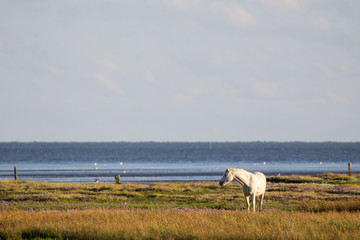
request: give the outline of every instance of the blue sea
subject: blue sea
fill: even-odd
[[[135,183],[203,181],[218,181],[227,167],[236,168],[242,168],[252,172],[261,171],[267,175],[310,174],[316,174],[325,172],[348,173],[348,163],[352,162],[352,173],[360,173],[360,143],[320,142],[98,142],[92,142],[50,143],[36,142],[30,143],[12,142],[10,143],[0,143],[0,179],[14,179],[14,167],[16,166],[19,180],[59,182],[115,182],[115,174],[121,174],[120,182]]]

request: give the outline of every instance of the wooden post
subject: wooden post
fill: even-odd
[[[15,165],[14,170],[14,177],[16,181],[18,180],[17,173],[17,169]]]
[[[120,184],[120,174],[116,174],[118,175],[115,175],[115,179],[117,184]]]
[[[351,176],[351,163],[348,163],[348,175]]]

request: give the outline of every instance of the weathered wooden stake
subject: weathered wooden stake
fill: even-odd
[[[115,179],[117,184],[120,184],[120,174],[116,174],[118,175],[115,175]]]
[[[16,181],[18,180],[17,173],[17,169],[15,165],[14,170],[14,177]]]
[[[348,163],[348,175],[351,176],[351,163]]]

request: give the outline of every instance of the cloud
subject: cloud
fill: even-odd
[[[122,95],[123,93],[123,89],[118,81],[116,80],[115,79],[120,77],[124,75],[124,71],[122,67],[115,61],[114,61],[107,59],[100,59],[102,60],[97,60],[96,63],[97,68],[94,74],[93,73],[93,77],[97,83],[108,90],[117,94]]]
[[[290,9],[297,10],[303,10],[305,9],[307,5],[307,1],[303,0],[247,0],[253,2],[257,2],[269,7],[278,9],[282,9],[286,10]]]
[[[59,68],[59,67],[51,65],[52,66],[48,66],[47,68],[50,73],[55,76],[59,76],[63,74],[63,73]]]
[[[118,71],[122,72],[123,70],[117,62],[107,59],[102,59],[97,61],[98,66],[99,66],[104,69],[114,71]]]
[[[329,20],[322,16],[316,16],[314,17],[309,19],[309,23],[311,27],[312,27],[316,30],[325,31],[323,32],[328,32],[332,30],[333,28],[333,27],[329,21]]]
[[[121,95],[123,94],[123,91],[119,83],[111,78],[103,74],[99,73],[97,74],[95,74],[94,78],[97,83],[107,89],[107,90],[115,93]]]
[[[343,105],[350,104],[351,102],[349,98],[342,96],[333,92],[328,91],[327,93],[327,97],[328,101],[329,102],[333,104],[338,104]]]
[[[261,81],[255,80],[257,81],[252,81],[252,83],[251,85],[253,90],[256,94],[257,95],[261,97],[274,97],[278,96],[279,92],[279,87],[274,83],[273,82]]]
[[[145,70],[143,74],[144,80],[149,83],[154,83],[155,81],[155,77],[152,71],[150,70]]]
[[[167,8],[176,11],[190,12],[191,11],[198,15],[206,15],[211,18],[215,15],[220,18],[220,19],[228,24],[234,25],[240,27],[244,27],[248,28],[256,25],[255,19],[251,13],[244,8],[238,4],[230,2],[224,1],[206,1],[198,0],[194,1],[178,0],[165,0],[161,3]]]
[[[255,19],[252,14],[244,9],[244,8],[237,4],[226,2],[212,2],[209,7],[210,11],[224,19],[228,24],[236,25],[237,26],[247,28],[253,27],[257,24],[256,23]]]
[[[334,69],[319,62],[317,63],[316,64],[316,65],[324,74],[327,78],[332,78],[336,77],[336,75],[334,71]]]
[[[191,0],[193,1],[181,0],[163,0],[161,1],[167,8],[178,11],[183,11],[188,10],[194,8],[195,4],[199,1]]]
[[[175,95],[172,98],[172,103],[176,105],[189,105],[194,103],[194,100],[192,96],[185,94],[180,93]]]

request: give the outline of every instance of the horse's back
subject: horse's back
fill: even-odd
[[[261,180],[266,182],[266,178],[264,174],[260,172],[254,172],[254,176],[255,175]]]
[[[258,179],[258,192],[259,194],[263,194],[265,192],[266,186],[266,178],[264,174],[260,172],[254,172],[254,174]]]

